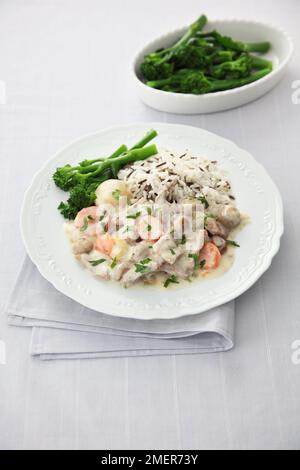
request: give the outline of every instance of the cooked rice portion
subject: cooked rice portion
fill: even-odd
[[[232,193],[230,184],[227,180],[223,170],[221,170],[216,161],[211,161],[207,159],[193,155],[189,152],[181,153],[176,153],[168,151],[161,151],[158,154],[144,161],[138,161],[123,168],[118,174],[118,178],[126,182],[133,195],[132,203],[143,200],[158,202],[166,201],[179,203],[189,198],[196,198],[204,195],[211,206],[222,204],[234,204],[234,197]]]

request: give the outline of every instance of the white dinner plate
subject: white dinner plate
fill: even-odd
[[[292,40],[288,34],[280,28],[271,24],[256,21],[233,19],[209,21],[203,30],[216,30],[237,40],[248,42],[270,41],[272,45],[270,52],[262,57],[273,61],[273,71],[261,79],[245,86],[225,91],[200,95],[187,94],[167,92],[146,86],[141,79],[140,68],[144,55],[164,47],[169,47],[186,32],[187,27],[172,31],[156,39],[146,46],[137,54],[132,67],[132,73],[137,92],[144,103],[153,108],[166,112],[183,114],[209,113],[226,110],[248,103],[260,97],[272,89],[283,77],[293,53],[294,46]]]
[[[66,146],[52,157],[35,176],[25,195],[21,216],[21,227],[23,238],[28,254],[42,275],[62,293],[83,305],[97,311],[112,315],[142,319],[168,319],[186,315],[200,313],[234,299],[251,287],[254,283],[269,267],[274,256],[278,250],[283,229],[283,212],[281,198],[275,185],[262,166],[247,152],[237,147],[234,143],[201,129],[180,125],[157,123],[141,123],[106,129],[91,135],[85,136]],[[228,177],[232,184],[240,211],[249,215],[251,222],[236,236],[241,248],[236,248],[234,265],[222,277],[206,280],[196,280],[191,283],[183,282],[178,286],[166,289],[153,286],[123,288],[115,282],[103,281],[94,277],[77,262],[71,252],[71,248],[63,229],[64,220],[58,211],[57,206],[61,200],[66,198],[66,194],[55,186],[51,176],[56,168],[67,163],[75,163],[85,158],[109,154],[123,142],[129,146],[140,138],[151,128],[157,129],[159,135],[155,141],[158,146],[179,151],[191,150],[194,154],[217,160],[228,173]]]

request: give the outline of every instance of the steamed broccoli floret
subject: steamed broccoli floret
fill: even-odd
[[[70,195],[67,202],[61,202],[58,207],[59,210],[64,217],[71,220],[75,218],[77,214],[82,208],[90,206],[94,204],[96,197],[95,190],[99,183],[94,183],[90,185],[84,183],[80,183],[71,190]]]
[[[269,68],[270,72],[272,69],[272,62],[244,53],[237,59],[233,61],[229,61],[218,65],[211,68],[211,74],[213,77],[221,79],[224,78],[228,79],[233,78],[241,78],[249,76],[251,73],[252,69],[264,69]]]
[[[174,64],[167,62],[166,62],[159,60],[150,60],[147,57],[143,63],[142,62],[141,69],[143,76],[150,80],[154,80],[160,78],[166,78],[172,74],[174,70]]]
[[[174,63],[175,69],[177,70],[185,68],[198,69],[206,68],[211,62],[211,57],[214,51],[213,47],[209,43],[204,40],[192,38],[175,52],[170,60]]]
[[[70,167],[72,166],[68,164],[64,166],[57,169],[53,175],[53,179],[56,185],[60,188],[65,191],[68,191],[73,186],[74,182],[74,177],[75,173],[73,167]]]
[[[78,184],[84,181],[88,176],[81,173],[81,169],[79,166],[73,167],[68,164],[59,168],[58,167],[53,176],[53,179],[56,185],[61,189],[65,191],[68,191]]]
[[[221,63],[230,61],[234,60],[237,56],[237,55],[235,51],[228,50],[224,50],[216,47],[215,46],[213,54],[211,56],[211,62],[216,65]]]
[[[234,61],[224,62],[216,66],[212,67],[211,72],[212,76],[219,79],[224,78],[239,78],[248,76],[251,72],[252,66],[252,60],[250,56],[246,54],[242,54],[238,59]]]

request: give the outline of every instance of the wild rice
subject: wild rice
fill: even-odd
[[[195,199],[201,196],[205,196],[210,204],[232,204],[234,197],[231,191],[231,187],[223,170],[219,167],[217,162],[193,155],[189,151],[183,154],[166,151],[159,151],[161,152],[145,161],[138,161],[128,165],[118,172],[118,178],[126,182],[130,189],[133,195],[132,204],[142,199],[147,201],[158,202],[164,202],[164,201],[180,203],[187,199],[191,198]]]

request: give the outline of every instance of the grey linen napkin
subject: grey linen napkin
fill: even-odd
[[[152,355],[185,354],[224,351],[233,348],[234,328],[234,301],[201,314],[188,316],[171,320],[152,320],[144,321],[110,316],[88,309],[73,301],[59,292],[39,274],[35,266],[26,258],[7,306],[8,321],[10,325],[33,327],[30,353],[42,359],[80,358]]]

